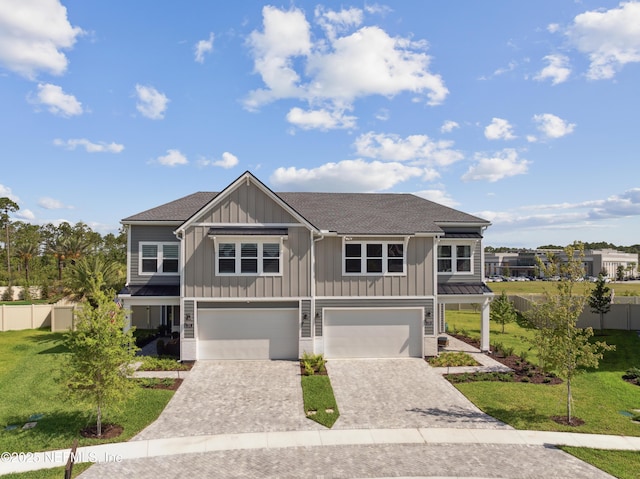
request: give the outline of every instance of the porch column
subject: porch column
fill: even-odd
[[[130,330],[132,325],[131,316],[131,311],[130,307],[128,310],[124,300],[120,300],[121,302],[121,307],[126,311],[124,324],[123,331],[126,332]]]
[[[480,329],[481,335],[481,351],[486,352],[490,350],[490,299],[485,299],[482,305],[481,312],[481,325]]]

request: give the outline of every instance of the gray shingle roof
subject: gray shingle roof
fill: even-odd
[[[490,224],[485,220],[468,214],[410,194],[328,193],[298,192],[275,193],[310,223],[320,230],[326,230],[343,234],[378,234],[382,235],[426,233],[442,233],[438,223],[453,223]],[[179,199],[123,219],[124,223],[130,222],[185,221],[216,197],[217,192],[199,192]]]

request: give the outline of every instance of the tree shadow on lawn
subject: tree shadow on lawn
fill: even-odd
[[[57,354],[70,352],[63,344],[65,333],[50,333],[43,335],[35,335],[26,336],[24,340],[44,346],[51,345],[48,349],[42,350],[36,354]],[[43,332],[47,331],[42,330]]]
[[[483,421],[488,422],[501,422],[501,421],[482,411],[477,411],[461,408],[452,408],[448,409],[434,408],[413,408],[406,411],[417,413],[423,416],[432,417],[436,417],[444,422],[453,424],[466,423],[475,423]]]
[[[78,439],[81,444],[95,444],[96,441],[83,439],[79,433],[82,429],[95,423],[95,418],[91,417],[85,412],[54,411],[56,412],[44,412],[37,422],[34,428],[23,430],[23,425],[31,421],[29,417],[15,416],[8,418],[7,425],[14,425],[18,428],[11,430],[0,430],[0,440],[8,450],[22,451],[26,448],[31,449],[43,450],[62,449],[70,447],[74,439]]]
[[[500,421],[517,428],[519,424],[528,424],[527,428],[531,429],[533,425],[542,424],[551,421],[550,417],[539,413],[533,408],[527,408],[509,409],[488,407],[484,412]]]

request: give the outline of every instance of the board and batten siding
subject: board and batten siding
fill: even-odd
[[[276,276],[219,276],[215,274],[215,255],[214,240],[208,236],[209,226],[194,226],[187,229],[184,238],[187,258],[184,271],[185,296],[201,298],[241,298],[306,297],[310,295],[310,232],[304,227],[292,227],[288,229],[288,237],[283,241],[282,252],[282,275]]]
[[[294,217],[269,196],[253,184],[242,184],[223,198],[211,210],[205,211],[194,219],[196,223],[218,223],[227,224],[231,223],[246,224],[256,224],[299,223]]]
[[[343,260],[342,237],[326,237],[315,244],[316,260],[316,296],[429,296],[434,294],[433,273],[433,238],[427,237],[411,237],[408,243],[406,271],[406,275],[343,275]],[[353,237],[353,241],[376,241],[371,238]],[[383,240],[403,242],[403,238],[390,238]]]
[[[482,242],[479,240],[469,240],[469,242],[475,242],[473,253],[473,274],[456,274],[438,273],[438,283],[479,283],[483,281],[482,272]],[[447,244],[447,240],[442,240],[441,244]]]
[[[130,284],[176,285],[180,283],[180,279],[179,275],[140,275],[139,270],[140,242],[169,242],[180,243],[174,233],[176,226],[156,226],[130,225],[130,231],[131,239],[130,243],[131,251],[129,252],[131,261],[130,268]]]

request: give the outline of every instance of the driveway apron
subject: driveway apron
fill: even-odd
[[[449,427],[470,428],[511,428],[503,423],[482,412],[440,375],[435,372],[423,359],[375,359],[331,360],[326,364],[340,413],[338,421],[334,424],[333,429]]]
[[[300,430],[320,430],[321,426],[305,417],[303,407],[299,365],[298,361],[198,361],[157,420],[136,436],[134,440],[151,439],[211,434],[224,434]]]

